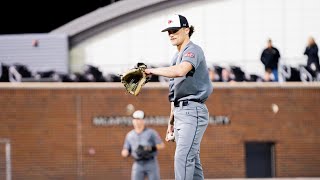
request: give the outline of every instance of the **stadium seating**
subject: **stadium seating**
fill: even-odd
[[[25,64],[15,63],[11,65],[8,65],[0,62],[0,82],[120,82],[120,77],[118,74],[110,73],[103,75],[103,73],[98,67],[91,65],[84,65],[82,72],[76,72],[67,74],[65,73],[60,73],[53,70],[32,72]],[[238,82],[264,82],[264,78],[256,74],[250,74],[243,71],[241,67],[237,66],[231,66],[225,67],[214,64],[208,68],[211,74],[210,77],[213,82],[231,82],[229,81]],[[320,73],[315,71],[311,68],[302,64],[297,67],[293,67],[288,65],[281,65],[279,68],[279,75],[280,81],[285,82],[290,82],[294,81],[299,82],[307,82],[320,81]],[[149,82],[168,82],[167,78],[156,76],[152,76]],[[227,81],[222,77],[227,75],[229,76]],[[228,70],[228,73],[223,72]],[[149,67],[155,67],[154,65]]]

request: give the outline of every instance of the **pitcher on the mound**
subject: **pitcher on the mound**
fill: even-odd
[[[203,49],[189,40],[194,31],[194,27],[190,26],[186,18],[181,15],[173,15],[166,21],[166,28],[161,32],[167,32],[172,44],[177,47],[178,52],[175,54],[169,67],[163,67],[144,70],[148,74],[153,74],[170,78],[169,89],[169,100],[171,103],[171,110],[167,133],[174,133],[175,137],[176,147],[174,163],[175,167],[175,180],[193,180],[204,179],[203,170],[200,161],[200,146],[203,135],[208,125],[209,115],[205,102],[212,92],[213,90],[212,84],[209,78],[208,70]]]

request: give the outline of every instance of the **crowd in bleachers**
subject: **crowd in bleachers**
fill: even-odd
[[[120,77],[115,74],[109,74],[105,77],[103,74],[99,69],[100,68],[90,65],[85,65],[82,72],[76,73],[63,73],[57,72],[53,70],[43,71],[38,71],[34,72],[29,69],[27,65],[16,63],[9,65],[0,62],[0,82],[120,82]]]
[[[279,63],[281,59],[280,52],[277,48],[273,46],[271,38],[267,40],[267,45],[263,50],[261,54],[260,60],[265,69],[263,77],[257,74],[251,74],[244,71],[240,66],[227,66],[225,65],[221,66],[217,64],[208,64],[208,69],[210,76],[212,82],[282,82],[290,81],[305,82],[320,81],[320,68],[318,52],[318,47],[313,37],[309,37],[307,46],[303,54],[307,57],[307,61],[297,67],[293,67],[289,65],[285,65]],[[102,72],[98,67],[91,65],[84,65],[81,72],[67,73],[63,73],[52,70],[31,72],[32,67],[28,64],[15,63],[9,64],[2,63],[0,59],[0,82],[120,82],[120,78],[119,74]],[[164,77],[160,77],[153,75],[149,80],[149,82],[168,82],[168,79]],[[148,67],[156,67],[152,65]]]
[[[85,65],[82,72],[74,73],[66,74],[68,73],[60,73],[52,70],[48,71],[42,71],[32,72],[26,65],[20,64],[15,64],[9,65],[0,63],[0,82],[120,82],[120,78],[119,74],[110,73],[104,76],[103,73],[98,67],[90,65]],[[267,80],[263,77],[259,75],[255,74],[251,74],[243,71],[241,67],[237,66],[227,66],[211,65],[208,67],[210,78],[213,82],[264,82],[273,81],[273,79]],[[311,67],[306,65],[301,65],[298,67],[294,67],[285,65],[281,65],[278,70],[279,72],[279,80],[284,82],[289,81],[305,82],[320,81],[320,73]],[[152,76],[148,82],[166,82],[169,80],[166,78],[156,76]]]
[[[256,74],[251,74],[243,71],[241,67],[237,66],[230,66],[208,65],[208,69],[211,81],[215,82],[279,82],[296,81],[305,82],[320,81],[320,68],[317,44],[311,36],[308,40],[308,44],[304,53],[308,58],[306,63],[297,67],[293,67],[288,65],[279,65],[280,53],[277,48],[274,47],[271,39],[268,39],[266,48],[262,52],[260,59],[265,68],[264,76],[262,77]],[[45,71],[40,71],[34,72],[29,69],[28,65],[24,64],[14,63],[9,65],[0,62],[0,82],[120,82],[120,75],[112,73],[106,74],[101,71],[98,67],[91,65],[84,65],[82,72],[72,73],[60,73],[53,70]],[[167,78],[155,76],[154,75],[150,77],[149,82],[168,82]]]
[[[256,74],[252,74],[244,72],[241,68],[241,67],[236,66],[232,66],[224,67],[216,65],[214,65],[210,68],[209,69],[209,73],[210,77],[213,82],[270,82],[274,81],[274,77],[272,75],[270,79],[266,80],[266,78]],[[320,73],[310,67],[305,65],[301,65],[297,67],[295,67],[287,65],[280,65],[278,69],[279,79],[280,82],[307,82],[320,81]]]

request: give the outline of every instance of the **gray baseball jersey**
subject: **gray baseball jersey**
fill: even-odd
[[[182,51],[182,53],[176,53],[172,60],[172,65],[178,64],[182,62],[190,62],[193,68],[187,75],[183,77],[173,78],[170,79],[169,90],[169,101],[193,100],[199,102],[205,102],[213,90],[213,87],[209,75],[207,66],[206,61],[203,50],[197,45],[190,41]]]
[[[127,149],[131,152],[131,156],[135,159],[139,159],[135,151],[138,147],[139,145],[146,146],[156,146],[156,144],[161,144],[162,142],[161,138],[160,137],[156,131],[150,128],[145,128],[140,134],[136,133],[136,131],[135,130],[131,130],[126,136],[123,148],[126,149]],[[153,156],[154,158],[157,154],[157,151],[153,152]]]
[[[175,180],[203,180],[204,178],[202,166],[200,160],[200,146],[202,138],[208,124],[209,115],[207,107],[204,103],[212,92],[213,91],[213,87],[209,77],[208,70],[204,54],[201,48],[190,41],[180,53],[176,53],[172,61],[172,65],[178,64],[182,62],[190,62],[193,68],[186,76],[170,79],[169,88],[169,100],[175,102],[174,115],[174,128],[176,144],[175,157],[174,166],[175,164]],[[187,101],[187,103],[183,103],[183,101]]]
[[[130,153],[131,151],[131,156],[136,160],[133,164],[132,169],[131,179],[134,180],[144,180],[144,176],[147,175],[148,179],[155,180],[159,180],[160,178],[159,168],[158,163],[156,156],[157,156],[157,151],[153,152],[152,151],[153,158],[148,160],[139,160],[139,158],[136,152],[135,152],[139,145],[146,146],[156,146],[156,144],[161,144],[162,142],[161,138],[160,137],[156,131],[150,128],[145,128],[140,134],[136,133],[136,131],[135,130],[131,130],[126,136],[123,148],[129,150]]]

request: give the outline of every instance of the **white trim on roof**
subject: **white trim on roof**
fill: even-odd
[[[67,34],[70,38],[70,44],[71,46],[75,45],[88,38],[96,34],[114,26],[127,22],[130,20],[158,10],[188,2],[194,1],[196,0],[122,0],[104,7],[98,9],[92,12],[78,18],[50,32],[52,34]]]

